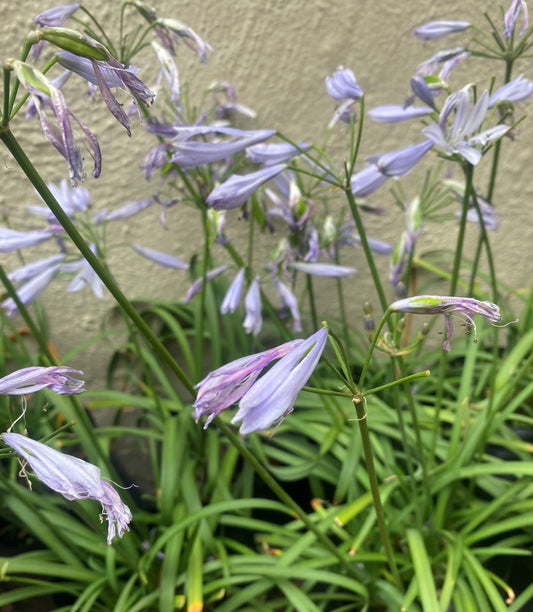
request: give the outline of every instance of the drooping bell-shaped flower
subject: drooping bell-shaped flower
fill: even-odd
[[[231,423],[242,421],[239,432],[246,434],[266,429],[279,422],[292,410],[298,394],[310,377],[317,365],[326,344],[328,333],[327,328],[323,328],[302,342],[277,363],[246,392],[240,401],[238,410]]]
[[[281,172],[286,168],[286,164],[278,164],[273,166],[268,166],[260,170],[244,175],[232,175],[227,180],[216,187],[213,190],[206,198],[206,205],[217,210],[226,210],[236,208],[244,204],[253,193],[269,180]]]
[[[244,329],[247,334],[251,333],[255,336],[259,334],[262,328],[262,306],[259,282],[259,277],[255,277],[250,285],[245,297],[245,318],[243,324]]]
[[[40,480],[53,490],[59,493],[68,500],[79,500],[92,499],[100,502],[102,506],[102,515],[107,517],[108,523],[108,530],[107,543],[111,544],[116,532],[121,538],[125,531],[129,531],[129,524],[132,518],[130,510],[121,500],[115,489],[108,483],[102,479],[100,469],[96,466],[76,457],[70,456],[62,453],[30,438],[16,433],[3,433],[1,439],[23,457],[29,464]]]
[[[239,271],[230,285],[222,302],[220,310],[221,314],[233,313],[237,308],[240,301],[245,275],[245,269],[243,266]]]
[[[497,305],[489,301],[481,301],[474,298],[447,296],[425,295],[418,295],[393,302],[389,307],[390,311],[404,313],[434,315],[441,314],[445,316],[446,322],[446,337],[443,347],[446,352],[450,351],[450,342],[453,332],[453,321],[451,315],[456,313],[462,315],[467,324],[473,327],[475,333],[476,327],[473,317],[478,314],[493,325],[501,321],[500,309]]]
[[[35,366],[31,366],[18,370],[0,378],[0,395],[23,395],[32,393],[47,388],[58,394],[78,394],[84,392],[84,381],[72,376],[73,374],[82,376],[84,372],[65,366],[51,366],[47,367]]]
[[[225,408],[239,401],[257,379],[263,369],[273,361],[282,357],[301,344],[304,340],[293,340],[271,349],[262,352],[237,359],[213,371],[194,387],[199,389],[194,405],[196,422],[202,415],[208,415],[204,428]]]

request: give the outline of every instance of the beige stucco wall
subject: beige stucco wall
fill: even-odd
[[[207,68],[182,46],[178,60],[182,82],[190,81],[197,96],[213,80],[228,80],[235,86],[240,101],[256,110],[262,127],[278,128],[295,140],[321,141],[333,111],[333,102],[324,92],[324,77],[341,65],[352,68],[365,91],[367,108],[384,103],[401,103],[409,91],[409,79],[419,62],[439,49],[454,47],[464,39],[459,35],[443,41],[422,44],[410,35],[411,28],[428,20],[451,18],[480,22],[486,9],[498,20],[499,2],[484,0],[412,0],[398,3],[381,0],[204,0],[181,2],[152,0],[159,13],[188,23],[216,49]],[[500,231],[492,236],[497,254],[498,269],[512,287],[527,287],[531,281],[533,266],[532,186],[530,179],[530,148],[526,120],[515,145],[505,147],[501,167],[501,179],[494,201],[503,216]],[[100,104],[96,106],[81,96],[82,84],[76,89],[70,84],[66,96],[74,109],[97,134],[103,151],[103,173],[97,181],[89,177],[85,185],[90,191],[94,208],[113,208],[151,194],[157,186],[157,178],[147,185],[139,169],[147,145],[152,141],[135,121],[131,140]],[[102,315],[113,304],[109,297],[99,301],[88,292],[65,294],[65,285],[60,283],[46,292],[43,302],[51,308],[53,337],[62,355],[71,350],[83,336],[97,331]],[[186,258],[198,233],[187,211],[170,210],[167,231],[160,228],[154,209],[114,228],[113,240],[136,241]],[[186,274],[158,268],[123,249],[110,258],[111,268],[129,295],[150,295],[174,299],[182,299],[187,285]],[[14,226],[24,227],[26,204],[37,200],[6,151],[1,151],[0,207]],[[65,162],[44,139],[36,122],[25,122],[21,115],[12,126],[47,181],[58,181],[67,174]],[[28,0],[6,9],[0,28],[0,57],[17,56],[24,33],[30,29],[33,16],[51,5],[46,1]],[[362,155],[394,149],[419,140],[419,124],[377,125],[368,121]],[[373,236],[394,241],[401,232],[400,217],[394,213],[388,189],[382,188],[372,201],[391,211],[391,216],[367,221]],[[351,253],[349,263],[364,271],[352,280],[354,324],[359,325],[360,303],[373,295],[361,251]],[[479,61],[473,60],[457,71],[452,81],[457,88],[476,78],[481,87],[489,86],[491,75]],[[96,344],[70,360],[95,376],[102,365],[102,344]],[[119,2],[88,0],[86,6],[107,25],[118,21]],[[452,223],[426,239],[434,247],[451,247],[456,226]],[[333,154],[341,161],[348,142],[341,127],[331,141]],[[141,78],[152,85],[156,77],[155,60],[142,66]],[[530,59],[516,70],[532,77]],[[229,225],[236,224],[237,213],[229,215]],[[501,81],[503,68],[498,66],[495,76]],[[9,268],[14,258],[2,255]],[[527,113],[532,103],[519,105]],[[468,229],[473,239],[478,231],[472,227]],[[483,167],[478,175],[487,178]],[[384,271],[389,263],[382,261]]]

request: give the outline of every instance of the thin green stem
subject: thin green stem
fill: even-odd
[[[311,317],[314,329],[318,329],[319,326],[314,293],[313,286],[313,282],[310,274],[306,274],[306,284],[307,294],[309,298],[309,303],[310,307]]]
[[[193,393],[193,387],[187,376],[168,351],[138,313],[117,285],[108,270],[92,252],[70,219],[65,213],[10,130],[0,133],[0,138],[6,146],[31,183],[63,227],[78,249],[111,293],[119,305],[155,350],[162,360],[166,363],[189,392]]]
[[[371,445],[368,428],[366,420],[366,414],[363,402],[353,400],[359,425],[370,487],[379,530],[383,546],[394,581],[399,589],[403,590],[402,582],[398,571],[394,554],[387,530],[383,508],[381,502],[378,483],[374,465]]]
[[[375,264],[374,258],[367,239],[366,234],[358,208],[350,186],[350,174],[347,166],[345,166],[346,174],[346,185],[345,192],[352,215],[356,224],[357,229],[365,255],[379,299],[383,311],[387,312],[388,303],[384,292],[380,277]]]
[[[467,163],[463,168],[465,176],[465,186],[459,230],[456,246],[450,286],[450,295],[454,296],[457,289],[465,237],[467,216],[469,206],[470,194],[473,189],[473,167],[471,164]]]

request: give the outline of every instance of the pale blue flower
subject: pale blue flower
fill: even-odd
[[[66,20],[72,16],[80,6],[79,3],[71,3],[73,4],[68,4],[50,8],[37,15],[33,20],[35,24],[39,26],[58,27],[64,24]]]
[[[344,68],[340,65],[332,77],[326,77],[325,82],[327,93],[336,100],[344,100],[348,99],[355,100],[359,100],[363,95],[363,91],[360,86],[357,85],[355,76],[352,70]]]
[[[522,74],[520,76],[497,89],[490,97],[488,105],[488,108],[492,108],[497,103],[501,101],[507,101],[514,103],[528,98],[533,92],[533,81],[527,78],[524,78]]]
[[[439,117],[439,123],[426,126],[422,131],[433,143],[442,148],[449,154],[458,154],[471,164],[476,165],[482,157],[482,152],[474,146],[480,143],[483,147],[488,143],[499,139],[509,130],[508,126],[500,124],[476,134],[486,117],[490,97],[485,89],[474,106],[470,111],[470,95],[467,87],[448,96]],[[447,126],[447,118],[455,110],[455,116],[451,126]]]
[[[170,94],[170,98],[175,104],[179,104],[180,92],[180,82],[178,69],[171,54],[167,49],[155,42],[151,42],[152,47],[155,51],[161,66],[161,69],[158,78],[157,84],[155,88],[155,94],[157,94],[162,76],[164,76],[169,86]]]
[[[77,292],[89,285],[94,295],[99,298],[103,298],[103,292],[104,284],[85,258],[82,258],[74,262],[60,264],[61,271],[70,273],[77,272],[67,287],[67,292]],[[93,243],[88,246],[93,253],[97,255],[96,245]]]
[[[332,278],[342,278],[351,276],[356,272],[356,268],[343,266],[333,264],[310,262],[290,262],[289,267],[295,270],[308,274]]]
[[[221,314],[233,313],[237,308],[240,301],[245,275],[245,268],[241,268],[233,280],[222,302],[220,310]]]
[[[245,319],[243,323],[244,330],[248,334],[252,333],[255,336],[260,333],[262,326],[262,309],[261,296],[259,284],[259,277],[255,277],[247,291],[245,298]]]
[[[386,176],[404,176],[409,173],[426,153],[433,147],[434,143],[431,139],[426,141],[405,147],[402,149],[390,152],[379,156],[376,161],[376,165],[379,171]]]
[[[132,248],[141,255],[154,262],[165,267],[184,270],[189,268],[189,265],[183,259],[146,247],[135,244],[131,244]]]
[[[413,77],[410,82],[413,93],[428,106],[435,110],[435,106],[434,97],[435,93],[429,86],[426,81],[424,77],[418,75]]]
[[[18,60],[12,60],[11,65],[20,82],[29,92],[39,118],[44,135],[58,151],[68,162],[70,179],[73,185],[78,181],[83,182],[86,176],[83,170],[83,157],[75,140],[70,122],[70,118],[75,120],[83,133],[94,161],[93,177],[98,177],[101,170],[101,154],[98,142],[95,136],[82,121],[77,118],[67,106],[62,92],[47,77],[32,66]],[[41,101],[43,93],[50,98],[50,106],[58,124],[51,122]]]
[[[74,377],[72,374],[83,376],[83,372],[66,366],[51,366],[47,367],[35,366],[20,369],[5,376],[0,379],[0,395],[23,395],[32,393],[47,388],[58,394],[78,394],[85,391],[84,385],[84,381]]]
[[[513,33],[516,22],[521,10],[524,12],[524,26],[519,36],[523,35],[529,26],[528,8],[526,0],[512,0],[512,1],[504,16],[504,36],[509,39]]]
[[[283,164],[278,164],[273,166],[268,166],[260,170],[244,175],[232,175],[226,181],[214,188],[212,192],[206,197],[206,205],[217,210],[224,210],[236,208],[244,204],[253,193],[266,182],[284,170],[287,166]]]
[[[203,277],[199,277],[189,288],[184,299],[184,304],[188,304],[192,299],[196,295],[200,292],[203,284]],[[225,271],[227,266],[223,265],[208,271],[206,274],[206,281],[208,282]]]
[[[416,76],[428,76],[433,74],[441,64],[443,64],[451,60],[465,52],[464,47],[458,47],[453,49],[442,50],[436,53],[427,60],[426,60],[419,65],[416,72]]]
[[[388,177],[381,172],[379,170],[373,163],[355,174],[351,178],[351,189],[354,197],[359,198],[365,197],[376,191],[379,187],[385,183]]]
[[[435,40],[452,33],[462,31],[470,27],[470,23],[465,21],[444,20],[440,21],[429,22],[412,30],[413,35],[420,40]]]
[[[60,205],[64,213],[71,219],[78,213],[88,210],[90,206],[90,195],[87,189],[80,186],[74,188],[69,185],[65,179],[61,179],[59,186],[53,183],[46,183],[49,189],[54,197]],[[31,213],[46,217],[49,225],[54,227],[59,226],[59,222],[48,207],[44,204],[28,205],[27,210]]]
[[[387,123],[394,123],[403,121],[414,118],[425,116],[432,112],[432,108],[426,107],[422,107],[395,105],[382,105],[368,111],[368,115],[375,121]]]
[[[301,344],[303,340],[297,339],[268,350],[232,361],[212,372],[195,386],[198,390],[197,398],[194,403],[196,423],[202,415],[209,415],[205,423],[204,428],[225,408],[240,400],[241,398],[257,379],[262,370],[273,361],[282,357]]]
[[[53,234],[53,233],[48,230],[43,230],[27,232],[22,232],[8,228],[0,227],[0,253],[5,253],[14,251],[19,249],[36,246],[48,240]]]
[[[284,162],[292,158],[301,154],[301,150],[307,151],[311,145],[305,142],[298,144],[299,149],[289,143],[285,142],[283,143],[260,143],[246,148],[246,155],[249,160],[255,163],[268,166]]]
[[[131,123],[127,114],[111,92],[111,86],[127,90],[136,99],[140,100],[148,106],[153,102],[154,94],[136,75],[138,69],[134,67],[127,68],[110,55],[107,61],[100,61],[78,56],[67,51],[62,51],[57,54],[59,63],[64,67],[80,76],[92,84],[97,86],[108,109],[115,118],[126,130],[131,137]]]
[[[59,271],[62,264],[58,263],[48,267],[17,289],[17,296],[24,305],[27,305],[34,301],[46,288]],[[13,317],[18,313],[18,309],[13,299],[10,297],[0,302],[0,308],[4,309],[9,317]]]
[[[319,360],[327,342],[328,332],[327,328],[323,328],[301,343],[278,362],[262,377],[249,388],[240,401],[238,411],[232,420],[232,424],[241,420],[240,433],[245,434],[269,428],[275,423],[281,421],[292,410],[298,394],[312,374]]]
[[[64,259],[65,255],[63,254],[59,254],[48,258],[38,260],[17,268],[8,274],[8,277],[11,282],[17,284],[26,282],[39,275],[50,268],[54,266]]]
[[[132,216],[145,209],[152,204],[152,199],[135,201],[134,201],[120,207],[110,212],[106,210],[99,211],[92,219],[94,223],[100,223],[104,221],[110,221],[121,220]]]
[[[174,129],[177,135],[172,142],[173,146],[171,162],[183,167],[192,167],[225,159],[255,144],[271,137],[276,131],[269,129],[249,131],[213,126],[192,126]],[[230,136],[230,140],[212,142],[198,141],[192,140],[192,136],[209,134],[210,133],[222,133]]]
[[[293,332],[297,333],[302,331],[302,324],[301,317],[298,306],[298,302],[296,297],[289,287],[279,280],[278,279],[275,283],[280,299],[284,308],[288,308],[293,319]]]
[[[68,500],[79,500],[92,499],[98,501],[102,504],[102,515],[107,517],[108,523],[108,531],[107,542],[109,546],[117,532],[119,537],[123,536],[124,532],[129,530],[128,526],[132,518],[130,510],[121,500],[115,489],[108,483],[102,479],[100,469],[96,466],[76,457],[70,456],[62,453],[30,438],[16,433],[5,433],[1,435],[4,442],[12,448],[26,460],[40,480],[53,490],[59,493]]]
[[[477,313],[493,325],[501,321],[500,309],[497,305],[489,301],[480,301],[475,298],[447,296],[425,295],[419,295],[393,302],[388,308],[394,312],[431,315],[444,314],[446,321],[446,337],[443,347],[446,352],[450,351],[450,342],[453,332],[453,322],[450,314],[460,313],[468,325],[472,326],[476,333],[476,326],[473,318]]]

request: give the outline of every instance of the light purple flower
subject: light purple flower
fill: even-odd
[[[443,347],[446,352],[450,351],[450,342],[453,332],[453,322],[450,314],[460,313],[468,325],[473,327],[476,333],[476,326],[473,318],[477,313],[493,325],[501,321],[500,309],[497,305],[489,301],[480,301],[473,298],[427,295],[419,295],[393,302],[389,307],[391,311],[396,312],[431,315],[438,314],[444,314],[446,321],[446,337]]]
[[[64,24],[66,20],[72,16],[80,6],[79,3],[73,3],[50,8],[37,15],[33,20],[35,24],[39,26],[58,27]]]
[[[108,483],[102,479],[100,469],[96,466],[75,457],[64,454],[46,445],[16,433],[5,433],[1,435],[4,442],[12,448],[26,460],[40,480],[53,490],[59,493],[68,500],[79,500],[92,499],[98,501],[102,504],[102,515],[106,516],[108,521],[108,531],[107,542],[110,546],[116,533],[121,538],[125,531],[129,531],[129,524],[132,518],[130,510],[121,500],[114,488]]]
[[[16,269],[9,273],[8,276],[9,280],[13,283],[23,283],[28,281],[35,277],[64,259],[65,255],[59,254],[48,258],[37,260]]]
[[[131,244],[132,248],[141,255],[157,264],[168,268],[185,270],[189,268],[189,265],[183,259],[149,248],[135,244]]]
[[[173,146],[171,162],[183,167],[192,167],[225,159],[243,150],[252,145],[267,139],[273,135],[276,131],[269,129],[250,131],[213,126],[191,126],[182,128],[175,128],[177,135],[172,142]],[[198,141],[192,140],[193,136],[206,134],[216,132],[231,136],[229,140],[213,142]]]
[[[266,182],[284,170],[287,166],[283,164],[278,164],[273,166],[269,166],[255,172],[244,175],[232,175],[223,183],[214,188],[212,192],[206,197],[206,205],[217,210],[226,210],[236,208],[244,204],[253,193]]]
[[[427,140],[414,145],[410,145],[402,149],[381,155],[377,158],[376,165],[379,171],[386,176],[404,176],[409,173],[425,154],[433,147],[434,143],[432,140]]]
[[[203,277],[199,277],[189,288],[184,299],[184,304],[188,304],[192,299],[196,295],[200,292],[203,284]],[[206,274],[206,281],[208,282],[226,270],[227,266],[223,265],[208,271]]]
[[[434,99],[435,93],[429,86],[426,81],[424,77],[418,75],[413,77],[410,82],[413,93],[428,106],[435,110],[435,104]]]
[[[293,332],[297,333],[302,331],[302,324],[301,317],[298,306],[298,302],[293,292],[282,281],[278,280],[275,283],[280,299],[284,308],[288,308],[293,319]]]
[[[202,415],[209,415],[204,426],[205,429],[213,419],[225,408],[238,401],[254,383],[263,369],[274,360],[281,358],[301,344],[303,340],[297,339],[268,350],[232,361],[212,372],[194,387],[199,389],[194,405],[196,423]]]
[[[19,249],[36,246],[48,240],[53,235],[50,231],[45,230],[26,232],[22,232],[8,228],[0,227],[0,252],[3,253],[11,252]]]
[[[152,199],[145,200],[133,201],[115,210],[110,212],[105,209],[96,214],[93,218],[93,223],[100,223],[104,221],[110,221],[121,220],[133,216],[146,208],[152,204]]]
[[[426,107],[422,107],[395,105],[382,105],[370,110],[368,114],[374,121],[388,123],[394,123],[424,116],[432,112],[432,108]]]
[[[260,333],[262,326],[262,307],[259,283],[259,277],[255,277],[247,291],[245,298],[245,319],[243,323],[244,330],[248,334],[253,333],[254,337]]]
[[[488,104],[488,108],[492,108],[497,102],[504,101],[508,101],[514,103],[528,98],[533,92],[533,81],[520,75],[520,76],[497,89],[491,96]]]
[[[34,301],[44,290],[60,270],[60,264],[58,263],[47,268],[17,289],[17,295],[23,304],[27,305]],[[18,313],[18,309],[14,300],[10,297],[0,303],[0,308],[4,309],[9,317],[13,317]]]
[[[220,310],[221,314],[233,313],[237,308],[241,297],[245,274],[245,269],[243,266],[239,271],[233,280],[222,302]]]
[[[335,71],[332,77],[327,76],[325,80],[326,90],[329,95],[336,100],[344,100],[348,99],[355,100],[359,100],[363,95],[363,90],[356,83],[356,79],[353,71],[349,69],[345,69],[341,66],[339,66],[337,71]]]
[[[103,290],[104,284],[85,258],[82,258],[74,262],[60,264],[60,271],[70,273],[77,272],[67,288],[67,292],[76,292],[81,290],[89,284],[94,295],[99,298],[103,298]],[[93,243],[88,246],[93,253],[97,255],[96,245]]]
[[[417,67],[416,75],[422,77],[432,75],[437,69],[440,64],[443,64],[459,56],[465,52],[464,47],[458,47],[453,49],[442,50],[436,53],[427,60],[423,62]]]
[[[74,115],[67,106],[62,92],[47,77],[32,66],[18,60],[11,60],[11,64],[20,82],[29,92],[39,118],[44,135],[58,151],[68,162],[70,178],[73,185],[78,180],[82,183],[86,176],[83,170],[83,157],[75,141],[70,122],[70,117],[76,121],[83,133],[94,161],[93,177],[97,178],[101,170],[101,154],[97,139],[84,123]],[[41,101],[43,93],[50,98],[50,106],[57,121],[57,126],[51,122]]]
[[[500,124],[476,134],[485,119],[488,110],[489,96],[486,89],[480,96],[472,110],[470,110],[470,95],[467,87],[448,96],[439,116],[439,123],[426,126],[422,131],[433,143],[442,148],[449,154],[458,154],[471,164],[476,165],[482,157],[482,152],[473,146],[477,144],[485,145],[490,142],[500,138],[509,130],[508,126]],[[451,126],[447,126],[447,118],[455,110],[455,116]]]
[[[154,94],[135,74],[139,70],[133,67],[127,68],[110,55],[107,61],[101,61],[78,56],[67,51],[62,51],[57,54],[61,65],[71,71],[77,74],[92,84],[97,86],[107,107],[114,117],[126,130],[131,137],[131,123],[127,114],[111,92],[111,86],[127,90],[134,98],[139,100],[148,106],[153,102]]]
[[[504,36],[509,39],[513,33],[516,22],[521,10],[524,12],[524,26],[519,36],[523,35],[529,26],[528,8],[526,0],[512,0],[512,1],[504,16]]]
[[[465,60],[471,56],[471,52],[467,51],[463,51],[452,57],[444,62],[438,75],[440,79],[444,81],[448,81],[453,70],[459,63]]]
[[[161,69],[158,78],[157,84],[155,88],[155,94],[158,92],[161,79],[164,76],[169,86],[170,92],[170,98],[175,104],[179,104],[180,92],[180,85],[178,69],[171,54],[167,49],[155,42],[151,42],[152,47],[155,51],[161,66]]]
[[[71,219],[78,213],[88,210],[90,206],[90,195],[87,189],[80,186],[73,188],[69,185],[65,179],[62,179],[59,186],[53,183],[46,183],[49,189],[67,216]],[[31,205],[27,206],[27,210],[32,213],[46,217],[49,225],[53,227],[58,227],[59,223],[47,205],[41,204],[39,205]]]
[[[308,274],[332,278],[342,278],[350,276],[356,272],[356,268],[332,264],[309,262],[292,262],[288,265],[293,269]]]
[[[232,420],[232,424],[241,420],[240,433],[245,434],[265,429],[282,420],[292,410],[298,394],[312,374],[319,360],[327,342],[328,332],[327,328],[322,328],[291,351],[276,364],[247,391],[240,401],[238,411]]]
[[[47,388],[58,394],[78,394],[85,391],[84,385],[84,381],[74,377],[72,374],[83,376],[83,372],[66,366],[53,366],[47,367],[34,366],[21,369],[11,373],[4,377],[0,378],[0,395],[23,395],[32,393]]]
[[[376,165],[372,164],[351,176],[351,189],[354,197],[359,198],[366,197],[375,191],[384,183],[385,183],[388,177],[379,170]]]
[[[207,55],[207,51],[214,52],[213,48],[205,41],[189,26],[179,21],[172,19],[158,18],[155,29],[156,33],[160,36],[163,46],[168,49],[170,53],[175,54],[173,41],[181,40],[191,49],[196,52],[201,61],[205,64],[208,65]]]
[[[465,21],[443,20],[445,21],[439,21],[429,22],[412,30],[413,35],[420,40],[433,40],[438,39],[451,33],[462,31],[470,27],[470,23]]]
[[[289,143],[286,142],[282,143],[260,143],[246,148],[246,155],[249,160],[255,163],[268,166],[284,162],[292,158],[301,154],[300,149],[307,151],[311,145],[304,142],[298,144],[299,149]]]

